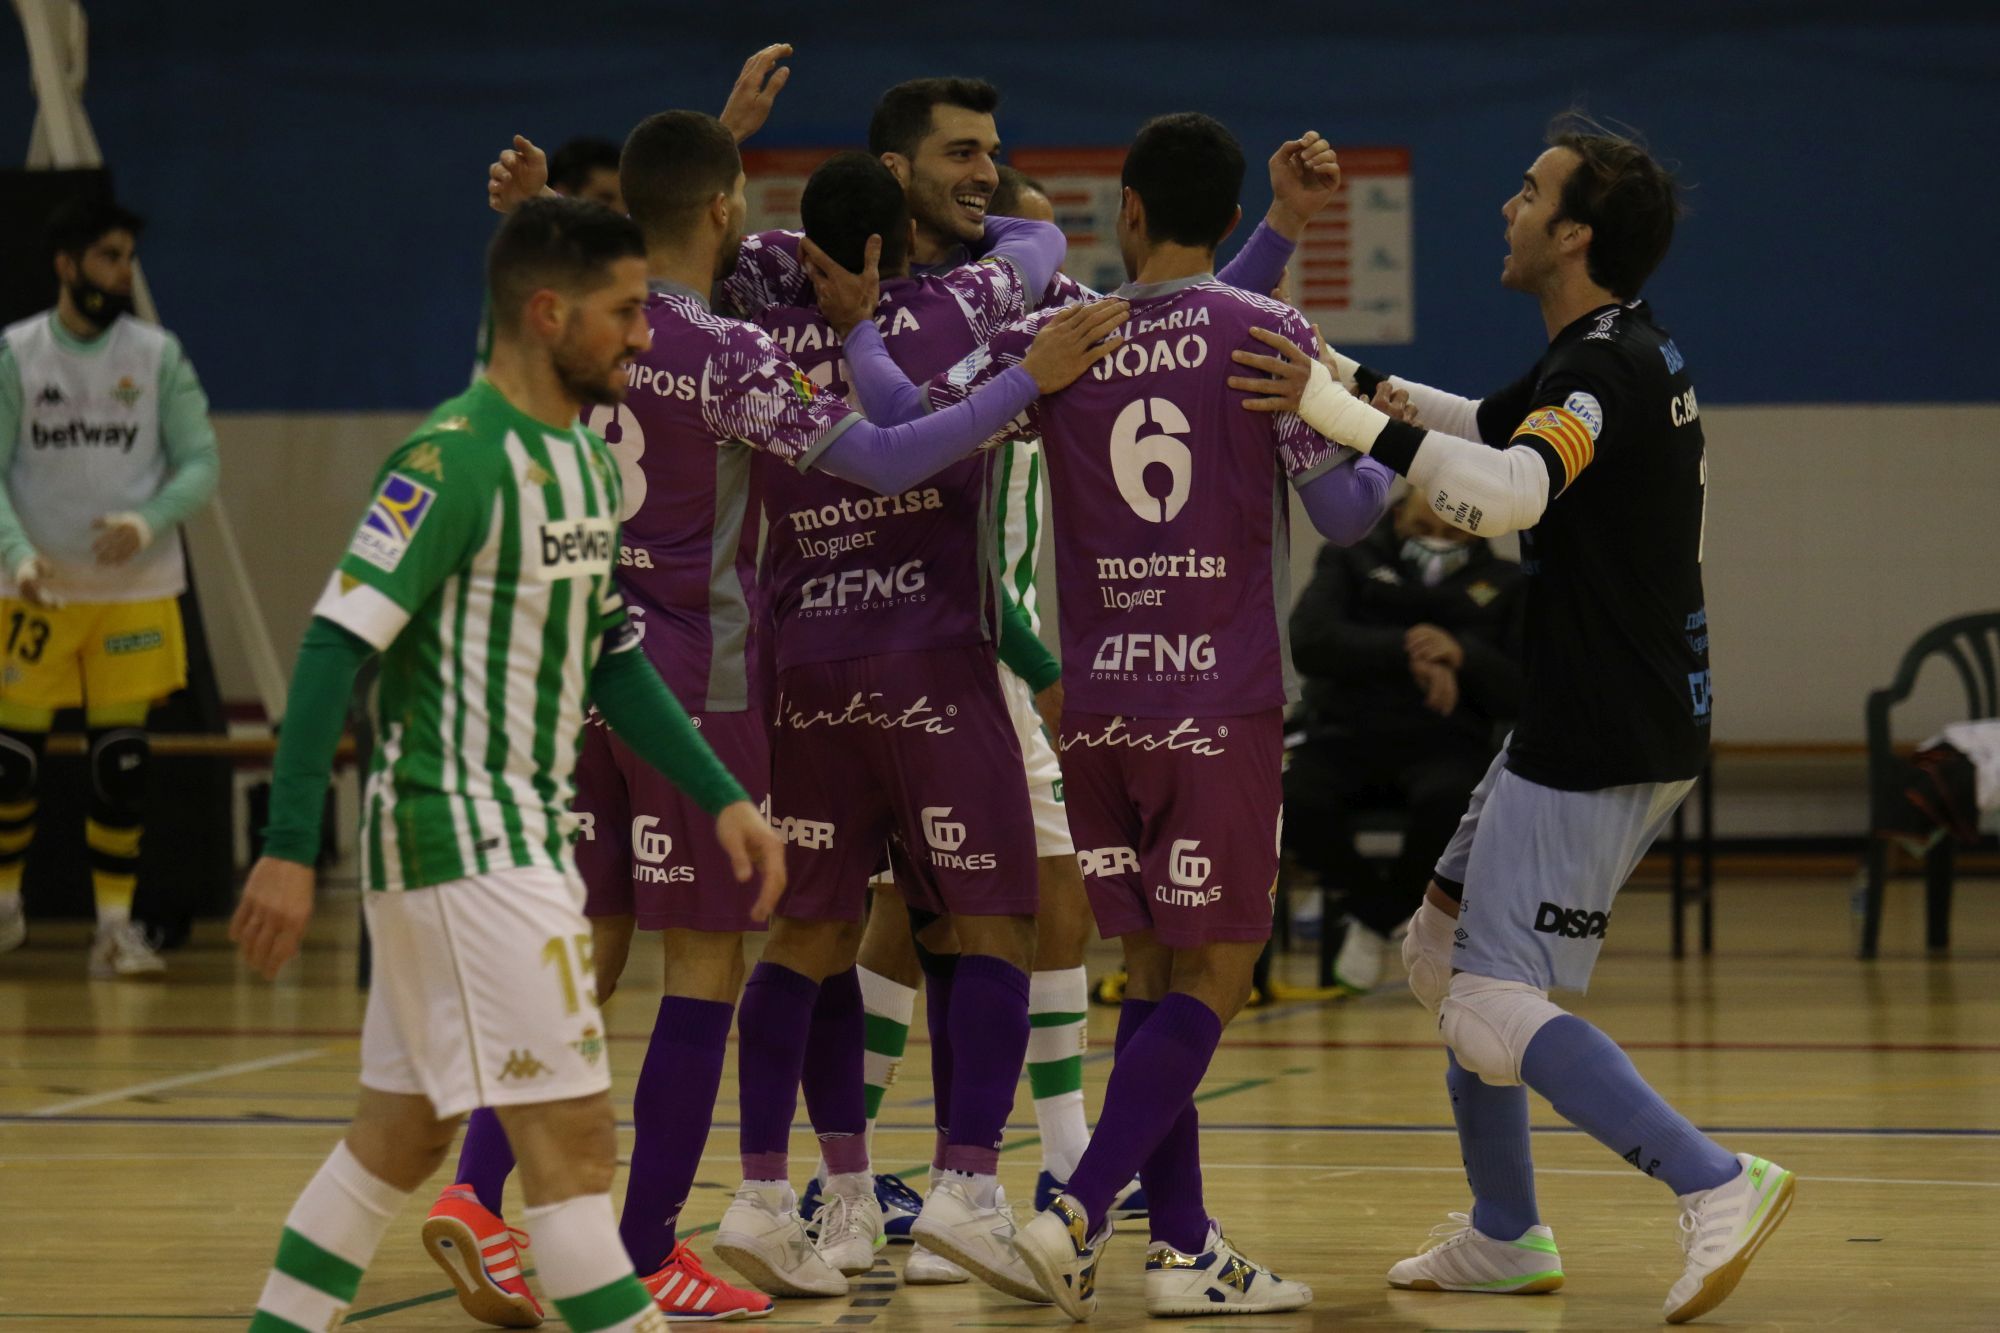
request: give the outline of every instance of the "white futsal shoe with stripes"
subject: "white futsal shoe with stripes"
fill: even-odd
[[[1144,1276],[1146,1312],[1153,1317],[1267,1314],[1301,1309],[1313,1300],[1312,1288],[1303,1283],[1279,1277],[1268,1268],[1247,1258],[1224,1237],[1211,1219],[1204,1249],[1198,1254],[1182,1253],[1166,1242],[1156,1242],[1149,1248]]]
[[[848,1278],[822,1258],[798,1213],[796,1196],[789,1185],[744,1183],[722,1218],[714,1242],[714,1252],[757,1288],[773,1296],[804,1297],[834,1297],[848,1294]]]
[[[1681,1242],[1687,1257],[1687,1268],[1670,1290],[1663,1310],[1667,1323],[1687,1322],[1715,1308],[1732,1292],[1753,1258],[1787,1214],[1794,1198],[1794,1174],[1767,1160],[1738,1153],[1743,1169],[1734,1179],[1712,1189],[1681,1196]]]
[[[1502,1241],[1485,1235],[1472,1225],[1469,1214],[1452,1213],[1448,1222],[1433,1229],[1431,1242],[1422,1252],[1393,1266],[1386,1277],[1390,1286],[1401,1289],[1496,1294],[1534,1294],[1556,1291],[1565,1279],[1551,1229],[1537,1224],[1513,1241]]]

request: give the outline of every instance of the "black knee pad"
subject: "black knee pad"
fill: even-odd
[[[26,732],[0,728],[0,804],[13,805],[32,798],[38,786],[40,769],[47,742],[47,734],[42,732]]]
[[[922,932],[943,918],[944,914],[931,912],[911,904],[906,904],[910,925],[912,941],[920,968],[926,977],[947,980],[954,974],[959,955],[955,953],[938,954],[927,948],[922,939]]]
[[[150,744],[145,730],[134,727],[92,729],[88,734],[93,804],[104,812],[136,816],[143,808],[150,757]]]

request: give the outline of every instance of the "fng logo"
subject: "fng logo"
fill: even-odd
[[[923,807],[920,814],[925,838],[932,850],[931,860],[934,865],[944,868],[962,870],[997,870],[997,857],[991,853],[960,854],[959,850],[967,840],[967,829],[964,823],[947,819],[953,807]]]

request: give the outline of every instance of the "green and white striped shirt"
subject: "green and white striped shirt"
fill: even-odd
[[[1007,442],[997,450],[1000,474],[996,488],[1000,574],[1008,594],[1017,603],[1038,635],[1041,631],[1036,581],[1042,530],[1043,481],[1040,444],[1034,439]]]
[[[613,583],[621,493],[616,463],[603,441],[578,425],[556,430],[520,412],[484,379],[440,407],[384,466],[373,501],[315,611],[384,653],[378,698],[381,736],[362,802],[363,885],[378,890],[418,888],[508,867],[538,866],[569,872],[572,776],[588,702],[588,680],[607,638],[624,627],[625,611]]]

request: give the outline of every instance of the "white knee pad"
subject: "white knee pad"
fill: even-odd
[[[1548,1000],[1547,993],[1527,984],[1462,973],[1453,978],[1439,1011],[1441,1034],[1461,1066],[1492,1086],[1519,1085],[1521,1061],[1530,1042],[1543,1025],[1566,1012]]]
[[[1421,904],[1409,924],[1402,942],[1401,951],[1413,995],[1429,1012],[1437,1013],[1451,983],[1454,946],[1454,919],[1427,902]]]

